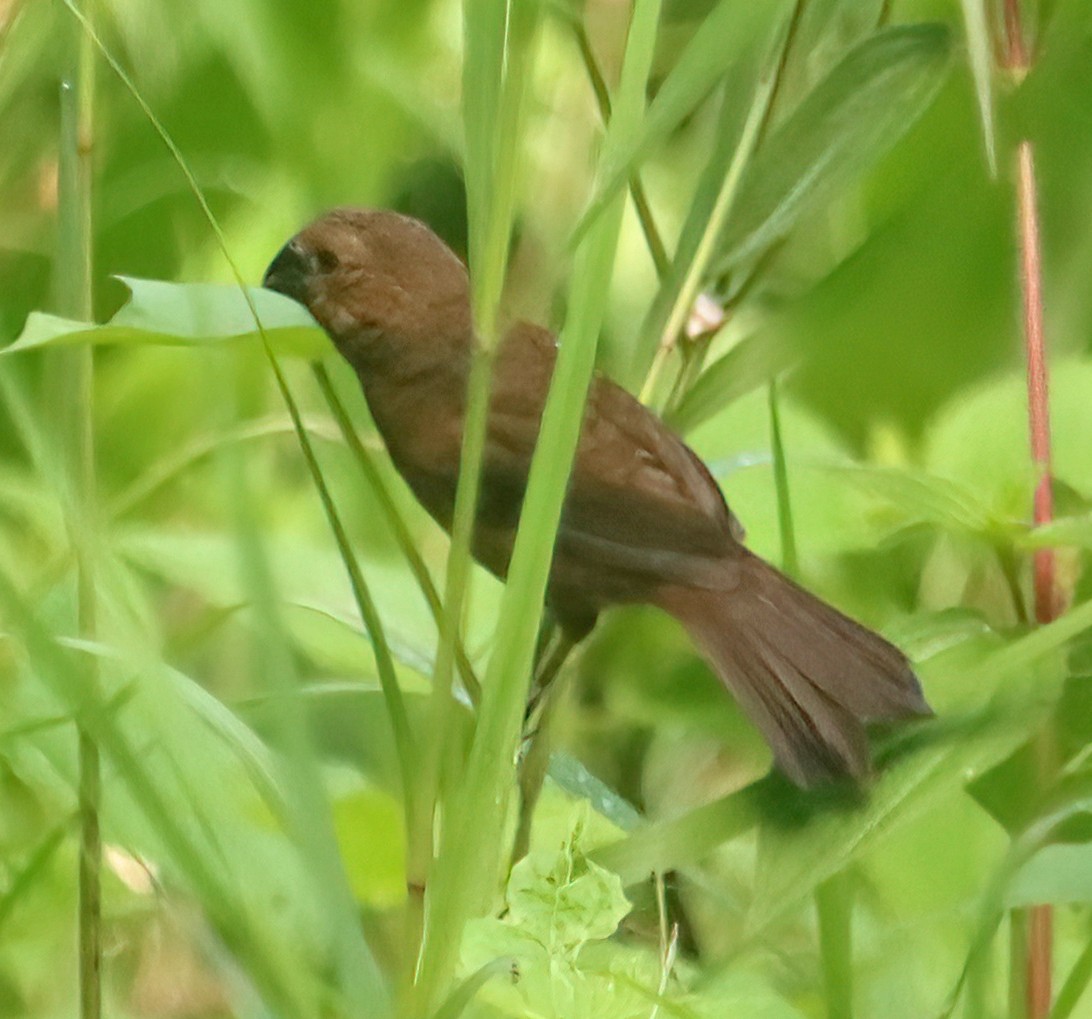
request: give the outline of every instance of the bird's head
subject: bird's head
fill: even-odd
[[[263,285],[303,303],[354,366],[361,369],[397,354],[401,357],[469,344],[472,335],[468,280],[465,268],[455,254],[423,223],[392,211],[339,207],[306,226],[281,249],[265,273]]]

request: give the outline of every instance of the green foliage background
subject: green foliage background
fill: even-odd
[[[406,993],[404,783],[372,645],[253,321],[186,178],[123,81],[96,55],[91,135],[94,319],[108,328],[28,314],[62,311],[58,250],[59,81],[77,54],[82,29],[64,4],[0,2],[0,341],[22,343],[0,361],[0,1015],[45,1017],[75,1014],[76,719],[103,747],[105,1002],[116,1016],[478,1015],[885,1016],[1020,1014],[1019,951],[1005,945],[1025,906],[1056,902],[1057,1015],[1091,1013],[1090,841],[1089,551],[1092,547],[1092,230],[1092,11],[1084,0],[1048,1],[1025,10],[1036,59],[1027,78],[992,74],[995,136],[985,134],[960,4],[915,0],[746,4],[667,0],[658,24],[645,117],[606,142],[573,25],[583,26],[616,103],[629,6],[546,7],[529,43],[519,115],[489,122],[485,140],[512,158],[512,216],[492,225],[512,255],[477,264],[508,272],[500,313],[574,330],[595,317],[571,281],[574,262],[606,299],[598,364],[635,392],[643,389],[675,291],[683,290],[734,157],[741,171],[698,283],[718,287],[732,314],[710,345],[667,355],[649,392],[713,469],[756,552],[780,562],[784,496],[775,482],[767,387],[775,375],[800,577],[807,585],[900,643],[916,662],[938,720],[877,739],[879,775],[868,791],[797,792],[768,776],[769,754],[671,620],[641,608],[611,613],[571,667],[551,725],[555,751],[527,858],[456,945],[460,968],[423,1003]],[[427,219],[461,253],[506,196],[486,186],[468,224],[460,167],[477,188],[489,183],[463,140],[463,107],[488,97],[488,67],[464,75],[463,52],[487,37],[489,8],[440,0],[112,2],[83,8],[204,191],[242,276],[253,284],[284,241],[312,216],[338,203],[397,207]],[[353,378],[297,308],[260,293],[258,307],[375,603],[417,743],[440,742],[431,690],[438,627],[303,358],[320,356],[433,576],[442,578],[449,545],[390,469]],[[1012,169],[1015,141],[1032,138],[1039,174],[1058,522],[1033,536]],[[93,502],[75,483],[66,452],[74,352],[94,343]],[[682,252],[662,287],[631,202],[614,245],[605,209],[637,168],[668,252]],[[1067,613],[1048,627],[1031,627],[1030,550],[1056,541]],[[474,573],[464,643],[480,677],[496,647],[500,585]],[[792,10],[797,21],[767,122],[748,139],[746,117],[771,84],[769,59]],[[99,617],[93,640],[77,624],[77,557],[92,561]],[[460,706],[446,729],[457,760],[470,713]],[[875,41],[879,23],[934,26]],[[577,229],[610,263],[572,246]]]

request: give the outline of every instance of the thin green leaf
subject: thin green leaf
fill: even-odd
[[[988,166],[991,175],[996,176],[997,170],[996,141],[992,89],[992,49],[985,0],[960,0],[962,9],[967,42],[967,51],[978,103]]]
[[[788,338],[779,332],[764,331],[741,340],[725,354],[704,371],[673,412],[668,415],[668,422],[680,432],[685,434],[712,417],[736,400],[791,368],[798,358],[795,350]]]
[[[717,83],[753,45],[767,39],[773,28],[782,24],[789,0],[774,0],[764,3],[742,4],[729,0],[721,0],[698,29],[659,90],[645,117],[640,132],[605,158],[597,189],[572,238],[575,244],[626,183],[638,165],[707,98]]]
[[[1064,546],[1070,546],[1087,549],[1092,548],[1092,514],[1075,517],[1060,517],[1048,523],[1028,529],[1019,535],[1018,540],[1021,547],[1031,549]]]
[[[433,1019],[458,1019],[470,1004],[481,988],[490,980],[497,976],[512,974],[516,964],[513,958],[499,958],[482,966],[469,977],[460,983],[435,1013]]]
[[[758,820],[759,810],[769,783],[763,781],[691,811],[678,818],[641,827],[622,840],[589,853],[592,860],[618,874],[626,885],[647,879],[654,872],[665,872],[699,862],[719,846],[754,827]]]
[[[821,204],[889,150],[927,108],[943,82],[949,51],[949,33],[943,25],[925,24],[883,30],[852,50],[829,74],[774,133],[750,165],[736,204],[739,214],[732,218],[722,239],[718,268],[723,270],[757,254],[792,228],[803,214]]]
[[[12,912],[22,898],[33,886],[36,880],[49,864],[66,835],[74,826],[77,817],[71,816],[58,823],[39,844],[24,865],[16,871],[8,880],[8,886],[0,898],[0,933],[2,933],[5,925]]]
[[[920,519],[953,530],[979,535],[994,534],[1006,528],[970,490],[956,482],[906,468],[885,468],[862,465],[831,466],[831,473],[881,497],[897,507],[911,519]]]
[[[622,202],[601,219],[578,250],[573,270],[569,308],[533,460],[497,627],[497,637],[484,682],[481,708],[462,783],[452,796],[429,889],[428,928],[418,976],[426,1001],[436,1002],[455,968],[462,932],[469,917],[480,914],[495,885],[511,788],[517,737],[524,714],[536,633],[568,476],[576,449],[621,226]],[[633,12],[618,98],[605,141],[607,156],[634,136],[642,111],[659,14],[659,0],[638,0]]]

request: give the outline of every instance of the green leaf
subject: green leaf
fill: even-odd
[[[662,872],[697,863],[719,846],[754,827],[758,820],[759,808],[769,784],[765,780],[673,819],[641,827],[622,840],[597,850],[590,855],[593,860],[618,874],[626,885],[646,879],[653,872]]]
[[[668,419],[672,427],[685,434],[712,417],[734,401],[791,367],[798,357],[788,338],[781,333],[765,330],[742,340],[704,371]]]
[[[992,47],[986,10],[986,0],[961,0],[967,43],[967,54],[975,86],[988,166],[991,174],[996,176],[997,168],[996,145],[992,89],[992,70],[993,64]]]
[[[555,949],[573,952],[587,941],[604,939],[612,935],[631,908],[617,875],[585,858],[569,844],[562,852],[532,852],[513,868],[508,888],[509,922]]]
[[[929,105],[942,84],[949,53],[949,33],[943,25],[927,24],[886,29],[854,48],[812,92],[770,138],[749,167],[736,204],[739,214],[731,219],[722,240],[722,254],[717,264],[724,269],[762,251],[773,241],[787,234],[803,214],[821,204],[889,150]]]
[[[898,508],[911,520],[923,520],[952,530],[987,536],[1006,528],[1006,523],[994,516],[972,491],[954,481],[905,468],[884,468],[859,465],[840,465],[829,468],[833,477],[842,478],[880,496]],[[1018,529],[1013,525],[1006,529],[1015,533]]]
[[[805,899],[820,882],[838,872],[874,844],[895,823],[904,824],[940,795],[963,783],[968,776],[983,773],[1014,750],[1044,718],[1061,692],[1065,676],[1057,654],[1071,638],[1092,626],[1092,603],[1085,603],[1058,620],[1024,636],[967,668],[961,665],[959,683],[967,688],[981,690],[990,706],[965,721],[953,720],[931,723],[921,734],[937,742],[885,768],[863,804],[846,810],[820,812],[804,823],[765,825],[761,842],[757,892],[750,923],[754,933]]]
[[[4,354],[36,349],[87,344],[186,346],[198,344],[215,344],[259,335],[253,314],[257,314],[275,352],[287,356],[317,359],[329,350],[329,342],[304,307],[281,294],[262,288],[249,288],[245,293],[234,285],[184,284],[120,277],[131,293],[131,299],[107,323],[100,325],[70,320],[39,312],[32,313],[19,337],[0,352]],[[253,313],[246,297],[253,302]]]
[[[1022,866],[1009,883],[1004,896],[1006,907],[1011,908],[1049,903],[1055,904],[1092,902],[1092,844],[1048,844]]]
[[[555,752],[551,754],[548,775],[563,790],[570,795],[586,800],[595,811],[623,830],[630,830],[640,826],[642,816],[632,805],[588,770],[581,762],[571,755],[561,752]]]
[[[493,960],[485,964],[464,980],[459,983],[434,1015],[432,1019],[458,1019],[473,1000],[481,988],[495,976],[512,973],[515,965],[513,959],[504,957]]]
[[[588,819],[588,806],[582,804],[569,809],[567,834],[558,848],[535,850],[513,867],[506,890],[506,909],[502,919],[488,917],[467,923],[462,943],[462,965],[465,972],[501,958],[512,958],[515,982],[490,986],[487,997],[510,1015],[538,1014],[566,1019],[602,1014],[604,1002],[619,1004],[623,997],[610,973],[598,973],[592,951],[613,935],[631,908],[618,876],[591,861],[583,849]]]
[[[1075,517],[1058,518],[1047,524],[1037,526],[1022,533],[1019,538],[1021,546],[1029,549],[1071,546],[1088,549],[1092,548],[1092,514]]]
[[[574,233],[574,244],[628,180],[635,167],[704,101],[718,82],[756,42],[761,47],[773,29],[781,24],[789,5],[784,0],[744,5],[730,0],[721,0],[697,30],[658,92],[647,112],[640,133],[609,155],[604,164],[597,191]]]

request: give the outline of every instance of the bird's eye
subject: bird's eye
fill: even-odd
[[[327,249],[320,249],[314,253],[318,268],[323,272],[329,273],[338,267],[339,263],[338,257],[331,251]]]

